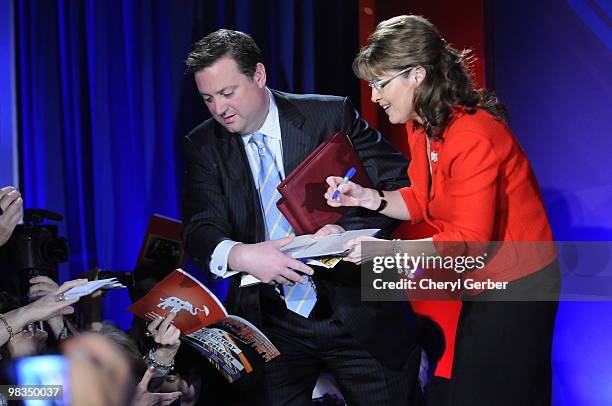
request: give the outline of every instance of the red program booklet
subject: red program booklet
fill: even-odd
[[[127,309],[141,319],[150,320],[160,317],[164,318],[173,311],[177,313],[173,321],[174,325],[181,330],[181,339],[198,350],[216,367],[229,382],[233,382],[254,369],[254,353],[258,353],[266,363],[280,354],[278,350],[261,331],[245,319],[228,314],[224,306],[209,289],[183,270],[177,269],[152,288],[148,293]]]

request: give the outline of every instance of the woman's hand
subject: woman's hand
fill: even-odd
[[[180,345],[180,337],[181,331],[176,327],[172,323],[177,313],[171,312],[165,319],[159,318],[150,323],[147,328],[148,332],[159,346],[154,353],[154,357],[157,362],[163,364],[169,364],[174,358]]]
[[[77,279],[75,280],[67,281],[56,289],[48,292],[38,299],[30,303],[22,308],[22,316],[25,325],[38,321],[43,321],[67,314],[72,314],[74,310],[71,305],[78,302],[79,298],[67,299],[62,298],[64,293],[74,287],[86,283],[88,279]]]
[[[41,297],[54,292],[59,288],[58,284],[50,278],[46,276],[38,276],[28,280],[31,284],[28,294],[29,301],[33,301]],[[63,315],[60,314],[47,320],[47,322],[51,328],[55,336],[58,337],[64,325]]]
[[[20,307],[5,314],[6,321],[9,325],[14,333],[22,329],[29,324],[39,321],[43,321],[61,315],[74,313],[74,309],[70,306],[77,302],[80,298],[68,299],[64,299],[63,293],[76,286],[86,283],[88,279],[77,279],[65,283],[54,291],[25,306]],[[9,329],[0,329],[0,345],[2,345],[10,339]]]
[[[150,382],[155,373],[155,369],[152,367],[148,368],[139,384],[136,387],[131,406],[146,406],[169,405],[181,397],[181,392],[159,393],[150,392],[148,388]]]
[[[4,245],[10,237],[20,219],[23,215],[23,201],[19,192],[13,186],[8,186],[0,189],[0,246]]]
[[[380,203],[380,197],[377,191],[373,189],[365,188],[353,182],[349,181],[341,188],[337,199],[332,199],[333,194],[334,194],[343,178],[335,176],[331,176],[326,179],[329,187],[324,195],[327,201],[327,204],[333,207],[349,206],[354,207],[363,207],[372,210],[376,209]]]
[[[15,335],[12,340],[8,342],[7,346],[9,350],[12,359],[15,359],[27,356],[39,355],[43,353],[46,347],[46,341],[49,335],[43,330],[39,330],[34,327],[34,331],[31,331],[27,328]]]
[[[358,265],[364,262],[366,262],[377,256],[384,256],[389,254],[384,249],[386,245],[381,243],[389,240],[380,239],[373,237],[364,237],[366,236],[352,239],[348,241],[344,244],[344,248],[351,250],[348,255],[343,258],[344,261],[352,262]],[[380,242],[378,245],[371,244],[368,250],[368,255],[364,256],[362,249],[362,242]]]

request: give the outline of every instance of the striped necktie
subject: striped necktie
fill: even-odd
[[[258,189],[266,226],[268,240],[276,240],[293,234],[292,227],[276,206],[276,202],[280,197],[277,187],[281,181],[274,157],[267,144],[267,137],[261,133],[254,133],[249,140],[257,149],[257,155],[259,162]],[[304,317],[308,317],[316,302],[316,289],[311,276],[303,275],[309,282],[304,285],[296,283],[292,286],[283,285],[284,297],[288,309]]]

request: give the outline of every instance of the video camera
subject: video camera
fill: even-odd
[[[59,214],[44,209],[24,209],[24,223],[17,226],[7,244],[3,248],[4,263],[8,264],[10,277],[10,286],[4,287],[25,296],[29,286],[28,282],[30,278],[41,275],[49,276],[52,280],[58,280],[58,264],[67,261],[69,252],[68,242],[65,237],[58,237],[57,224],[43,224],[45,220],[62,221],[63,217]]]

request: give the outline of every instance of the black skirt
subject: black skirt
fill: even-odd
[[[449,404],[454,406],[499,405],[517,406],[550,405],[552,393],[552,373],[551,358],[553,334],[560,287],[560,270],[556,261],[539,271],[512,282],[502,291],[486,291],[465,301],[460,314],[456,338],[454,360],[449,390]]]

